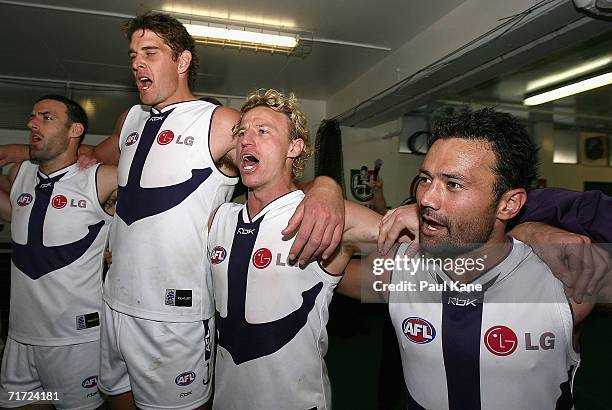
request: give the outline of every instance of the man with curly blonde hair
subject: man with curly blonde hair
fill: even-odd
[[[290,263],[289,252],[295,238],[283,236],[281,231],[305,195],[295,186],[295,179],[302,171],[311,151],[306,119],[292,94],[288,97],[275,90],[259,90],[248,97],[240,112],[240,120],[234,128],[238,165],[243,183],[248,189],[247,204],[224,204],[219,207],[210,223],[208,246],[213,278],[219,340],[216,364],[214,408],[227,409],[316,408],[326,409],[331,407],[331,390],[323,358],[327,349],[326,325],[329,304],[342,272],[361,243],[368,242],[373,246],[377,238],[380,216],[367,208],[350,202],[344,202],[347,216],[341,244],[333,256],[324,262],[317,261],[301,266]]]
[[[289,140],[303,139],[304,145],[301,155],[293,159],[293,164],[292,173],[294,178],[299,178],[303,173],[306,163],[313,153],[310,140],[310,133],[307,124],[306,117],[299,107],[297,99],[293,93],[287,97],[276,90],[272,89],[265,90],[261,89],[248,96],[246,101],[241,108],[241,119],[246,112],[256,107],[267,107],[277,112],[286,114],[289,120]],[[238,132],[239,122],[234,128],[234,135]]]

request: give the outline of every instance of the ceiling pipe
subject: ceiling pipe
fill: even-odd
[[[0,0],[0,4],[49,10],[74,13],[91,15],[115,18],[127,19],[134,18],[136,15],[109,12],[107,11],[79,8],[49,5],[37,3],[29,3],[17,1],[5,0]],[[392,48],[368,44],[331,39],[314,37],[304,40],[315,42],[332,44],[371,49],[386,51],[391,51]],[[172,14],[178,14],[168,12],[160,11],[161,13]]]

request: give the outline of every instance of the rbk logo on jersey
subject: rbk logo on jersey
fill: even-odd
[[[17,201],[17,205],[22,207],[25,206],[29,205],[33,200],[33,196],[31,194],[27,193],[23,193],[18,197]]]
[[[255,231],[255,229],[239,228],[237,231],[238,234],[244,235],[253,234]]]
[[[163,119],[163,116],[153,116],[151,117],[150,117],[148,121],[153,122],[159,121]]]
[[[436,333],[434,326],[426,320],[418,317],[409,317],[404,320],[402,324],[402,330],[407,339],[416,344],[426,344],[434,340]]]
[[[190,371],[189,372],[185,372],[178,375],[175,379],[175,384],[179,386],[185,386],[189,385],[194,382],[196,378],[196,374],[194,372]]]
[[[488,350],[495,355],[500,356],[507,356],[513,353],[516,349],[518,345],[518,339],[516,333],[508,327],[499,325],[501,326],[493,326],[487,330],[484,336],[484,343]]]
[[[139,138],[139,136],[138,132],[133,132],[127,136],[126,139],[125,144],[126,146],[130,146],[137,142]]]
[[[97,381],[98,377],[96,376],[91,376],[82,381],[82,387],[85,388],[92,388],[97,386]]]
[[[210,259],[211,263],[216,264],[218,264],[224,261],[227,255],[227,251],[222,247],[220,246],[216,246],[210,253]]]
[[[457,297],[448,297],[448,302],[446,302],[450,305],[461,306],[474,306],[475,308],[477,301],[478,303],[478,299],[465,298]]]
[[[263,269],[269,266],[272,260],[272,254],[270,250],[266,248],[260,248],[254,253],[252,258],[252,262],[255,267],[259,269]]]

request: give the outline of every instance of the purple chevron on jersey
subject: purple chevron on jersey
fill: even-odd
[[[305,325],[318,295],[322,291],[323,283],[319,282],[309,289],[302,292],[302,303],[296,310],[277,320],[263,323],[249,323],[246,319],[246,304],[248,272],[254,247],[262,218],[252,223],[243,223],[243,209],[239,215],[228,263],[228,278],[227,317],[222,317],[217,313],[217,319],[219,334],[219,345],[224,347],[230,354],[235,364],[239,364],[272,354],[290,342]],[[241,235],[236,233],[241,229],[253,229],[254,235]]]
[[[126,186],[119,185],[118,189],[116,213],[128,226],[139,220],[168,211],[182,202],[198,188],[212,173],[212,169],[208,167],[201,169],[192,169],[191,178],[175,185],[159,187],[143,188],[140,182],[147,157],[155,141],[159,142],[161,137],[163,142],[169,143],[171,131],[165,129],[160,136],[157,135],[163,123],[174,109],[172,109],[164,113],[157,114],[151,113],[152,117],[147,121],[140,137],[140,141],[129,170]]]
[[[43,236],[43,228],[47,209],[51,201],[54,186],[66,173],[50,178],[44,178],[40,176],[41,180],[35,189],[36,197],[30,215],[28,226],[27,244],[12,243],[12,260],[16,267],[32,279],[35,280],[49,273],[69,265],[81,257],[94,242],[105,222],[102,220],[95,224],[88,226],[88,233],[78,241],[64,245],[48,247],[44,245]]]

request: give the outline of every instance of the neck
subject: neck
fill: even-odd
[[[39,164],[39,170],[46,175],[49,175],[56,171],[60,170],[77,162],[77,155],[78,154],[74,153],[70,155],[63,155],[50,160],[44,161]]]
[[[280,185],[277,182],[274,187],[263,187],[249,188],[247,196],[247,207],[249,215],[253,216],[257,214],[272,201],[284,195],[298,189],[291,180],[289,183]]]
[[[450,276],[461,283],[466,283],[471,282],[497,265],[507,257],[512,247],[512,242],[505,234],[505,224],[496,221],[493,231],[488,241],[478,248],[464,254],[452,258],[454,262],[452,266],[457,268],[446,271]],[[469,260],[471,265],[465,265]]]
[[[153,107],[160,110],[169,105],[174,104],[179,102],[190,101],[197,99],[196,98],[191,91],[188,86],[184,85],[179,87],[174,94],[165,100],[155,105]]]

